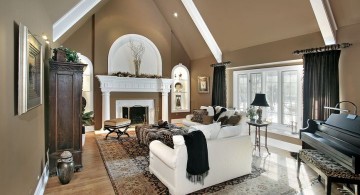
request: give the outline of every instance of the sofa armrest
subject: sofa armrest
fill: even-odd
[[[186,115],[185,119],[191,121],[192,117],[193,119],[193,114],[188,114],[190,115]]]
[[[151,159],[151,154],[154,155],[169,167],[174,169],[176,166],[176,154],[174,150],[158,140],[155,140],[151,142],[149,146],[150,150],[150,157]]]

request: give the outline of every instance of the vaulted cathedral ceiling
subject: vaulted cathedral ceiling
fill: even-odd
[[[249,0],[193,0],[193,1],[200,13],[223,54],[224,53],[258,45],[321,31],[319,25],[316,19],[310,0],[283,0],[261,1],[257,0],[253,1]],[[180,0],[153,0],[177,37],[191,59],[198,59],[212,55],[202,36]],[[330,5],[337,27],[342,28],[351,25],[360,23],[360,0],[329,0]],[[55,22],[70,8],[77,4],[80,0],[55,1],[56,0],[44,0],[45,7],[49,9],[56,7],[50,16],[51,20]],[[173,16],[174,12],[179,13],[177,18]]]

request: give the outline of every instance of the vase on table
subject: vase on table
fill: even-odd
[[[137,59],[133,60],[135,68],[135,76],[138,77],[139,75],[140,68],[141,60],[135,60]]]

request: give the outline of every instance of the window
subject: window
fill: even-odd
[[[263,117],[268,121],[270,121],[274,124],[278,124],[283,127],[287,127],[290,125],[294,125],[299,124],[298,129],[302,123],[302,94],[301,90],[302,83],[303,65],[299,65],[297,66],[289,66],[272,68],[238,71],[234,71],[233,75],[234,99],[233,105],[238,109],[245,111],[249,107],[253,100],[256,93],[265,93],[269,107],[263,109]]]

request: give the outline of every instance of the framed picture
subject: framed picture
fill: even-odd
[[[202,76],[198,76],[198,93],[209,93],[209,77]]]
[[[42,44],[36,39],[34,35],[30,33],[27,27],[21,24],[19,26],[19,43],[18,76],[18,115],[24,114],[29,110],[38,106],[42,104],[42,99],[43,89],[42,90],[43,75]]]

